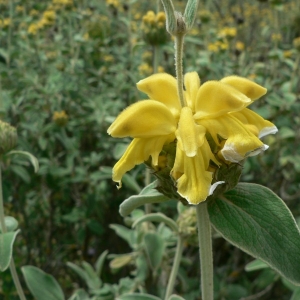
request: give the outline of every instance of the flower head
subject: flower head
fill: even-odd
[[[197,204],[213,193],[216,187],[225,181],[214,178],[214,171],[222,164],[238,163],[246,157],[255,155],[268,148],[258,139],[267,134],[274,133],[278,130],[271,122],[267,121],[246,107],[266,93],[266,89],[247,79],[235,76],[226,77],[219,81],[209,81],[200,86],[200,80],[196,72],[186,73],[184,80],[185,89],[184,94],[187,106],[182,107],[178,98],[176,79],[170,75],[165,73],[153,75],[137,83],[138,89],[148,95],[149,99],[140,101],[130,106],[121,113],[108,129],[108,133],[115,137],[121,138],[131,136],[133,140],[121,158],[113,168],[113,180],[121,184],[121,177],[136,165],[148,161],[151,156],[151,166],[155,169],[161,163],[160,156],[163,156],[170,171],[167,175],[170,179],[169,184],[175,185],[178,194],[192,204]],[[175,151],[167,150],[169,145],[174,145]],[[212,137],[209,144],[208,137]],[[169,159],[172,152],[174,156]]]

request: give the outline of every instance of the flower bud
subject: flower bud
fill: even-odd
[[[0,155],[1,155],[5,154],[11,150],[16,146],[17,142],[17,134],[16,129],[17,128],[13,127],[7,123],[0,120]]]

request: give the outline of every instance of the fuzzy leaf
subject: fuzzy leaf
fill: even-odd
[[[18,230],[14,232],[1,233],[0,236],[0,270],[1,272],[5,271],[8,267],[10,263],[12,257],[13,245],[14,242],[17,234],[18,234],[20,230]]]
[[[155,296],[150,295],[146,294],[132,293],[133,294],[128,294],[122,295],[116,298],[116,300],[161,300],[161,299]]]
[[[61,288],[54,277],[46,273],[40,269],[36,267],[32,266],[25,266],[21,268],[21,269],[25,279],[27,285],[32,294],[36,300],[64,300],[65,298]]]
[[[150,263],[150,265],[153,270],[158,270],[156,269],[160,266],[164,253],[165,249],[165,245],[164,240],[159,234],[149,232],[145,234],[144,239],[144,243],[146,250],[147,255]]]
[[[295,284],[300,285],[300,233],[295,221],[290,211],[283,201],[268,188],[256,184],[240,183],[232,190],[225,193],[224,195],[212,200],[208,203],[208,207],[211,223],[222,236],[234,245],[253,256],[265,262],[272,268]]]

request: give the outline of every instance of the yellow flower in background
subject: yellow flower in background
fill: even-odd
[[[6,18],[2,20],[0,18],[0,28],[4,28],[9,27],[9,26],[11,23],[11,19],[10,18]]]
[[[235,45],[235,49],[241,52],[244,51],[245,47],[245,44],[243,42],[239,41],[237,41]]]
[[[177,92],[177,86],[176,79],[170,75],[165,73],[153,75],[137,83],[138,89],[148,95],[149,100],[140,101],[130,106],[121,113],[108,129],[108,133],[114,137],[121,138],[131,136],[133,140],[121,158],[113,168],[113,180],[121,185],[122,176],[136,165],[145,162],[151,157],[153,166],[158,166],[160,154],[164,146],[176,141],[176,156],[170,175],[176,183],[177,192],[191,204],[197,204],[205,200],[223,181],[213,182],[213,174],[210,167],[211,162],[216,167],[221,164],[215,156],[217,154],[224,160],[228,162],[238,162],[248,156],[254,155],[268,148],[260,141],[259,137],[276,132],[278,128],[270,122],[265,120],[245,107],[266,93],[266,89],[246,79],[235,76],[226,77],[219,81],[209,81],[200,86],[200,80],[196,72],[185,74],[184,80],[185,88],[184,94],[187,106],[181,107]],[[218,153],[213,153],[206,138],[207,133],[211,136],[218,148]]]
[[[55,111],[53,115],[52,119],[55,123],[56,124],[59,126],[63,127],[67,124],[69,116],[68,118],[68,116],[64,110],[60,111]]]
[[[283,56],[286,58],[291,58],[293,55],[293,51],[291,50],[286,50],[283,52]]]
[[[217,41],[213,43],[210,43],[208,46],[208,50],[211,52],[217,53],[218,52],[222,52],[226,51],[229,47],[229,45],[227,41],[226,40],[224,41]]]
[[[138,68],[139,72],[142,76],[149,75],[152,73],[153,73],[153,69],[151,65],[150,64],[146,62],[147,63],[142,63]]]
[[[224,38],[226,38],[231,39],[235,37],[237,33],[237,29],[234,27],[225,27],[218,33],[219,37]]]
[[[273,33],[271,37],[272,41],[277,42],[281,41],[282,39],[282,35],[279,33]]]
[[[56,14],[54,10],[46,10],[45,12],[44,10],[42,21],[43,19],[46,25],[50,25],[53,24],[56,18]]]
[[[16,8],[16,12],[17,12],[21,13],[25,11],[25,10],[24,6],[20,5],[17,5]]]
[[[143,16],[142,21],[142,31],[144,40],[151,45],[162,45],[168,40],[169,36],[165,29],[166,25],[166,16],[164,12],[158,12],[156,15],[153,11],[149,11]]]
[[[33,23],[31,24],[30,24],[27,30],[28,33],[32,35],[36,35],[39,29],[39,26],[37,24]]]
[[[30,16],[34,17],[39,15],[39,11],[35,9],[31,9],[29,13]]]
[[[293,45],[296,50],[300,52],[300,37],[298,37],[293,40]]]

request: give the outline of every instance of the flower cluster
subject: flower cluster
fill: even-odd
[[[169,175],[171,184],[177,189],[177,193],[191,204],[198,204],[211,195],[217,186],[224,183],[224,181],[214,181],[214,172],[222,165],[229,165],[233,163],[238,163],[248,156],[253,156],[269,148],[259,139],[265,135],[278,132],[276,126],[247,108],[251,103],[265,94],[267,89],[245,78],[234,76],[226,77],[219,81],[209,81],[200,86],[200,80],[196,72],[186,73],[184,78],[186,106],[182,107],[178,97],[176,79],[170,75],[165,73],[153,75],[137,83],[138,89],[147,94],[150,99],[137,102],[126,109],[119,115],[109,128],[108,133],[115,137],[121,138],[129,136],[133,139],[122,157],[113,168],[113,180],[121,185],[122,176],[136,165],[145,162],[151,157],[151,164],[154,170],[162,166],[172,166]],[[171,150],[167,150],[168,145],[175,145],[176,148],[172,159]]]
[[[166,20],[166,16],[164,12],[159,12],[156,14],[152,11],[148,11],[146,15],[143,16],[142,23],[142,27],[143,37],[145,41],[151,45],[159,45],[163,44],[168,40],[169,36],[166,30],[165,31],[166,26],[165,24]]]
[[[33,23],[30,24],[27,30],[28,34],[35,35],[39,32],[38,31],[46,27],[47,26],[53,25],[55,23],[56,15],[55,11],[50,9],[45,11],[44,10],[42,18],[37,22]]]

